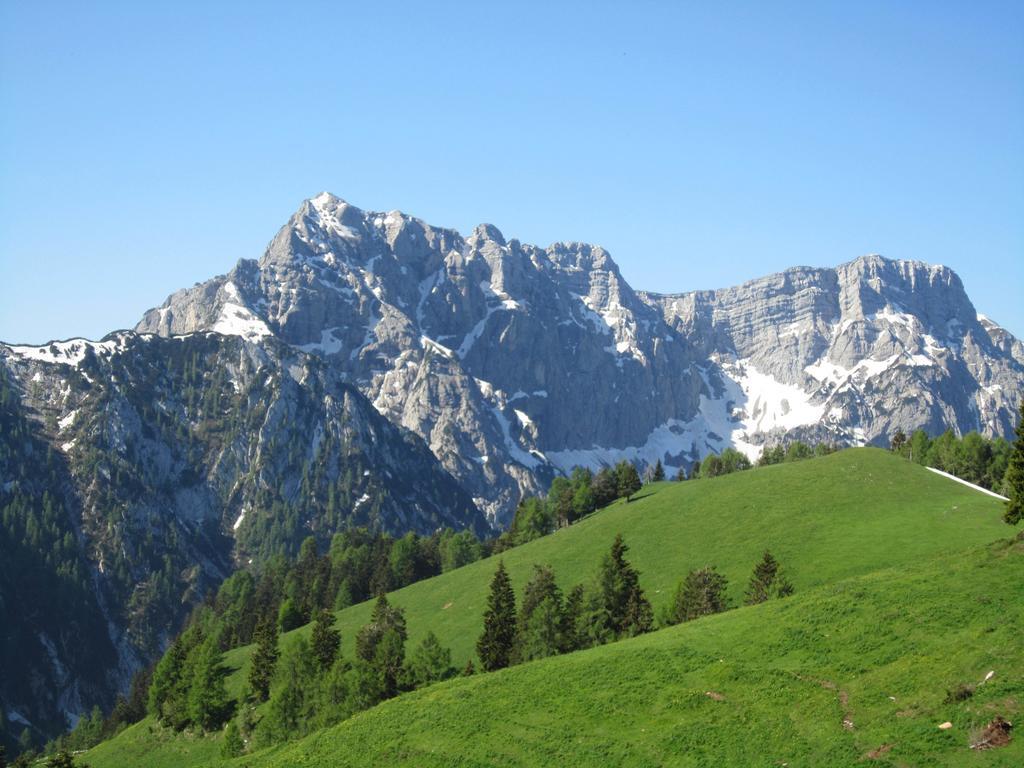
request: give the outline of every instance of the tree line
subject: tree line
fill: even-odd
[[[915,430],[909,438],[899,429],[891,439],[890,447],[893,452],[919,464],[938,469],[1007,497],[1003,520],[1013,526],[1024,520],[1024,399],[1019,406],[1018,422],[1015,429],[1015,439],[1012,443],[1001,437],[989,439],[972,430],[960,439],[949,429],[934,440],[923,430]]]
[[[476,650],[483,670],[492,671],[527,661],[587,648],[646,633],[655,628],[652,608],[639,583],[639,573],[626,558],[628,547],[620,533],[600,562],[593,580],[589,585],[575,585],[563,596],[550,566],[536,565],[518,606],[508,573],[501,560],[491,582],[482,632],[477,641]],[[664,608],[659,618],[661,626],[669,626],[726,610],[731,607],[727,594],[728,580],[712,566],[690,571],[680,583],[670,604]],[[793,587],[776,559],[766,549],[761,561],[755,566],[745,593],[744,604],[752,605],[793,594]]]
[[[1005,477],[1014,445],[1002,437],[987,438],[974,431],[958,438],[952,429],[933,439],[923,429],[915,430],[909,437],[900,429],[891,438],[890,449],[895,453],[923,466],[933,467],[1003,495]]]

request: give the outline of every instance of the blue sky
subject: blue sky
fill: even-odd
[[[662,291],[722,287],[794,265],[834,265],[868,252],[945,264],[958,270],[978,308],[1024,338],[1024,4],[1016,2],[654,3],[441,3],[46,3],[0,3],[0,340],[33,342],[79,335],[95,337],[133,322],[172,291],[228,270],[238,258],[255,257],[303,199],[325,189],[367,209],[398,209],[464,232],[483,220],[524,241],[586,240],[608,247],[633,287]]]

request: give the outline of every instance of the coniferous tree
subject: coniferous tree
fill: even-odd
[[[472,659],[469,659],[461,674],[465,677],[467,676],[471,676],[475,674],[475,667]]]
[[[413,653],[409,661],[408,668],[409,682],[411,687],[419,688],[451,677],[457,672],[451,663],[451,650],[442,646],[434,633],[430,630]]]
[[[892,437],[891,442],[891,450],[896,453],[900,452],[903,446],[907,441],[907,437],[901,428],[897,430]]]
[[[604,556],[598,573],[598,587],[609,630],[614,637],[630,636],[648,631],[652,628],[650,605],[639,584],[639,573],[625,558],[628,548],[621,534],[617,534],[609,553]]]
[[[1005,522],[1013,526],[1024,520],[1024,401],[1021,401],[1019,419],[1015,432],[1016,437],[1006,470],[1004,484],[1008,498],[1003,518]]]
[[[727,580],[724,575],[718,573],[714,565],[698,570],[690,571],[685,580],[679,585],[667,623],[679,623],[726,610],[728,603],[726,596]]]
[[[513,655],[515,663],[554,655],[560,652],[563,646],[562,632],[564,625],[562,598],[551,567],[535,565],[533,576],[524,589],[524,594],[517,618],[517,629]]]
[[[333,627],[335,620],[334,614],[327,610],[322,608],[317,611],[311,639],[313,654],[322,670],[326,671],[333,665],[339,649],[341,640],[341,633]]]
[[[377,655],[377,649],[385,634],[392,630],[397,633],[403,644],[407,637],[406,623],[403,610],[390,604],[385,594],[380,594],[371,615],[371,622],[360,629],[356,637],[356,653],[359,658],[371,664],[375,662]]]
[[[173,642],[155,667],[148,697],[148,706],[149,712],[158,718],[162,717],[164,704],[173,696],[178,685],[187,652],[183,638],[179,636]]]
[[[781,571],[778,562],[767,549],[761,560],[755,567],[745,594],[745,604],[752,605],[767,601],[771,597],[784,597],[793,593],[792,585]]]
[[[268,699],[272,680],[274,675],[279,654],[278,647],[278,624],[272,620],[264,619],[257,628],[256,633],[257,647],[253,655],[252,665],[249,674],[249,684],[257,701],[262,702]]]
[[[405,636],[392,626],[385,630],[375,648],[375,655],[372,663],[378,674],[382,698],[388,699],[397,695],[400,688],[399,684],[402,676],[405,658]]]
[[[562,643],[561,652],[570,652],[587,646],[586,633],[584,623],[584,587],[576,584],[569,592],[566,597],[563,611],[561,635]]]
[[[654,468],[653,474],[653,478],[654,482],[664,481],[666,476],[664,468],[660,459],[658,459]]]
[[[514,592],[503,561],[499,561],[498,567],[492,580],[484,622],[483,632],[477,642],[477,652],[484,670],[492,671],[509,666],[516,635],[516,609]]]
[[[295,600],[289,597],[282,601],[278,614],[278,625],[281,633],[285,633],[302,626],[305,622],[300,608],[297,604]]]
[[[292,640],[285,648],[282,654],[266,712],[259,724],[260,741],[265,744],[271,744],[302,736],[312,726],[318,697],[315,695],[317,668],[309,643],[305,637],[300,636]]]
[[[628,503],[632,495],[641,489],[642,485],[640,478],[635,466],[629,461],[623,460],[616,465],[616,477],[618,497],[625,498]]]
[[[209,731],[218,729],[230,714],[231,704],[225,685],[227,670],[222,663],[223,658],[216,638],[211,636],[198,647],[188,694],[188,710],[190,721],[204,730]]]
[[[593,492],[595,508],[601,508],[608,505],[618,497],[618,485],[616,475],[614,471],[608,467],[603,467],[594,477],[591,486]]]

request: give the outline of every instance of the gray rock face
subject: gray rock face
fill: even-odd
[[[336,371],[361,389],[384,416],[422,436],[444,465],[497,521],[506,523],[521,493],[541,490],[555,470],[569,467],[558,452],[599,445],[625,446],[645,441],[653,424],[697,414],[700,378],[686,373],[692,364],[690,351],[663,321],[657,308],[639,300],[602,248],[567,242],[543,249],[507,240],[493,226],[481,225],[467,238],[394,212],[386,214],[363,212],[327,194],[308,200],[274,239],[259,263],[243,261],[228,275],[171,296],[163,307],[147,312],[137,330],[167,335],[209,330],[238,333],[254,338],[271,333],[298,349],[324,357]]]
[[[1024,375],[1020,343],[1005,331],[977,314],[956,274],[945,267],[886,259],[872,254],[834,269],[797,268],[730,289],[671,296],[645,295],[646,300],[662,308],[665,319],[694,345],[705,344],[705,354],[720,365],[725,378],[735,382],[745,394],[744,430],[735,435],[737,441],[755,445],[793,431],[851,443],[885,443],[895,431],[923,428],[934,435],[951,427],[960,434],[974,429],[989,436],[1009,435],[1015,423]]]
[[[732,444],[755,456],[767,442],[797,437],[852,443],[883,442],[898,428],[1006,434],[1012,429],[1022,381],[1021,343],[999,327],[981,322],[955,274],[946,268],[869,256],[832,269],[797,268],[730,289],[669,296],[634,292],[603,248],[563,242],[544,249],[507,239],[493,226],[481,225],[467,238],[396,212],[368,213],[326,193],[307,201],[279,232],[259,261],[241,261],[231,273],[177,294],[144,316],[137,330],[166,335],[212,330],[258,339],[270,335],[326,360],[332,369],[359,388],[385,417],[417,433],[494,521],[506,523],[519,496],[544,488],[553,473],[581,464],[595,466],[624,458],[676,467]]]

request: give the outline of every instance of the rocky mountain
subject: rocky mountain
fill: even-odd
[[[205,333],[166,338],[120,331],[97,343],[78,339],[37,347],[0,345],[0,418],[4,427],[0,444],[0,552],[0,624],[3,630],[0,699],[8,721],[31,723],[39,734],[62,728],[62,715],[73,716],[123,690],[132,672],[162,649],[189,609],[242,562],[295,550],[311,534],[326,542],[334,532],[356,524],[388,531],[430,533],[444,526],[485,534],[490,528],[470,497],[440,465],[420,438],[383,418],[356,388],[340,380],[329,366],[270,337],[251,340],[235,335]]]
[[[366,212],[324,192],[302,204],[258,261],[242,260],[229,274],[177,293],[142,319],[137,330],[166,336],[208,330],[256,339],[272,336],[322,359],[365,394],[384,416],[422,436],[439,459],[497,524],[507,523],[520,494],[544,488],[553,473],[629,458],[645,464],[661,459],[671,470],[732,444],[755,458],[766,443],[802,436],[848,444],[885,443],[896,429],[1009,434],[1021,393],[1024,358],[1020,341],[977,314],[956,275],[947,268],[867,256],[833,269],[796,268],[730,289],[674,295],[635,292],[604,249],[580,243],[559,243],[544,249],[507,239],[492,225],[480,225],[468,238],[397,212]]]
[[[4,626],[0,703],[9,722],[29,722],[41,733],[123,688],[129,674],[158,651],[192,605],[236,566],[296,549],[301,540],[360,524],[397,533],[470,528],[481,534],[507,524],[521,495],[545,490],[554,474],[628,459],[645,465],[661,460],[669,472],[731,445],[754,457],[768,444],[799,438],[851,444],[886,443],[897,429],[1010,435],[1023,391],[1024,344],[975,310],[955,273],[943,267],[867,256],[832,269],[796,268],[725,290],[669,295],[633,291],[603,248],[580,243],[557,243],[544,249],[505,238],[494,226],[480,225],[467,237],[397,212],[367,212],[325,193],[304,202],[257,260],[242,260],[227,274],[175,293],[136,326],[94,342],[77,339],[35,347],[0,345],[0,626]]]

